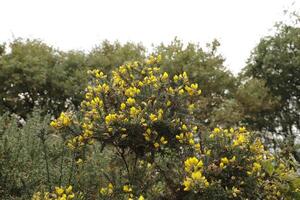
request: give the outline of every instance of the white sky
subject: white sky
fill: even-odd
[[[0,0],[0,42],[9,42],[18,37],[27,38],[37,38],[62,50],[76,49],[81,50],[89,50],[104,39],[112,41],[117,40],[123,43],[127,41],[142,42],[147,48],[151,49],[151,44],[168,43],[176,36],[186,42],[197,42],[202,46],[216,38],[221,42],[221,53],[226,59],[226,66],[236,74],[244,65],[251,52],[262,36],[268,34],[276,21],[283,19],[283,9],[300,10],[300,3],[293,4],[296,0],[108,0],[104,1],[96,0]]]

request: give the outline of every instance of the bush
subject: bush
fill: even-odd
[[[74,198],[99,199],[232,199],[290,199],[299,197],[299,176],[281,160],[264,148],[260,138],[255,137],[244,128],[230,129],[215,128],[211,133],[207,134],[199,130],[197,116],[200,112],[198,107],[201,103],[198,98],[201,93],[197,84],[190,83],[186,73],[178,74],[171,78],[167,73],[160,73],[159,65],[160,57],[149,57],[145,62],[134,62],[123,65],[114,70],[109,77],[99,70],[89,71],[91,78],[79,113],[65,112],[58,118],[50,123],[66,140],[66,144],[73,153],[76,164],[75,178],[72,182],[75,191]],[[99,152],[88,151],[101,143],[101,150],[105,151],[107,165],[99,166],[99,188],[93,187],[88,190],[79,182],[84,167],[90,163],[90,157]],[[62,199],[67,198],[67,187],[58,187],[46,196],[51,199]],[[44,198],[42,193],[38,198]]]

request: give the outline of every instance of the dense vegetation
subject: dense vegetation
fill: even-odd
[[[123,44],[105,41],[88,53],[77,51],[62,52],[38,40],[16,40],[7,45],[0,45],[0,199],[140,199],[300,199],[300,178],[298,174],[300,158],[299,145],[296,141],[300,128],[300,29],[297,24],[290,25],[280,24],[274,35],[263,38],[252,53],[246,66],[238,76],[234,76],[224,65],[224,58],[218,52],[219,43],[215,40],[204,49],[197,44],[190,43],[186,45],[176,38],[168,45],[163,44],[156,46],[150,56],[142,44],[129,43]]]

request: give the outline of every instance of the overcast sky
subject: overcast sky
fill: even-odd
[[[236,74],[244,65],[252,50],[262,37],[270,33],[270,30],[276,21],[283,19],[283,10],[287,9],[294,10],[300,9],[299,3],[292,5],[296,0],[108,0],[104,1],[96,0],[0,0],[0,42],[9,42],[18,37],[27,38],[37,38],[62,50],[78,49],[87,51],[105,39],[112,41],[118,40],[123,43],[127,41],[141,42],[150,50],[151,44],[168,43],[176,36],[186,42],[196,42],[203,46],[215,38],[222,42],[220,51],[226,59],[226,66]]]

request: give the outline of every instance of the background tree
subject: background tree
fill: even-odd
[[[103,72],[108,73],[112,71],[112,70],[126,62],[134,60],[142,61],[141,60],[145,59],[145,55],[146,51],[145,47],[141,44],[131,43],[133,42],[128,42],[123,45],[119,42],[117,41],[113,43],[110,42],[106,40],[102,42],[102,43],[91,50],[87,57],[87,66],[94,69],[94,68],[98,68],[102,70]]]
[[[268,112],[262,114],[261,109],[257,112],[255,112],[258,118],[264,117],[266,123],[261,124],[259,128],[275,133],[284,137],[284,141],[287,145],[288,149],[287,153],[292,152],[296,158],[297,156],[295,149],[291,149],[294,145],[297,135],[299,135],[300,125],[300,45],[300,31],[299,24],[288,25],[282,23],[276,26],[276,33],[271,36],[264,37],[255,49],[250,58],[248,64],[243,71],[242,76],[244,79],[256,79],[264,81],[264,86],[270,91],[270,95],[277,99],[279,106],[276,107]]]
[[[42,42],[37,40],[23,40],[19,39],[12,42],[9,46],[9,51],[1,56],[0,65],[0,80],[1,84],[0,91],[1,110],[5,111],[9,111],[17,114],[24,118],[26,117],[27,113],[31,112],[35,106],[42,107],[47,112],[55,114],[66,108],[66,100],[73,100],[78,98],[80,86],[84,79],[84,69],[85,55],[80,52],[71,52],[65,53],[58,51]],[[74,100],[73,103],[78,101]]]
[[[26,40],[18,39],[11,43],[6,53],[5,45],[1,45],[0,52],[0,81],[2,84],[0,90],[0,106],[2,111],[8,111],[19,115],[24,118],[32,111],[34,107],[39,107],[43,108],[44,112],[56,115],[70,105],[78,106],[82,99],[82,93],[87,82],[87,68],[96,67],[108,72],[126,61],[135,60],[142,60],[145,56],[145,49],[141,44],[127,43],[122,45],[118,42],[112,43],[105,41],[99,46],[95,47],[89,54],[79,51],[71,51],[65,52],[57,50],[38,40]]]
[[[218,108],[221,103],[227,98],[232,97],[233,94],[236,88],[235,78],[229,70],[224,65],[224,59],[218,52],[219,42],[215,40],[211,44],[207,44],[207,49],[202,48],[197,44],[189,43],[185,45],[178,39],[176,38],[168,45],[161,44],[155,48],[155,53],[158,55],[162,55],[161,67],[163,71],[167,71],[172,76],[179,73],[187,72],[191,81],[199,84],[199,88],[203,91],[203,95],[201,97],[201,111],[198,116],[203,126],[209,129],[215,126],[214,122],[216,122],[212,113],[214,109]]]

